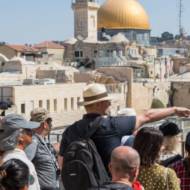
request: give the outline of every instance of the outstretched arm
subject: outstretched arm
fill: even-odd
[[[155,109],[151,109],[140,115],[137,115],[136,122],[136,129],[137,129],[143,125],[143,124],[160,120],[165,118],[169,116],[175,115],[181,117],[190,117],[190,109],[185,108],[181,107],[172,107],[170,108]]]

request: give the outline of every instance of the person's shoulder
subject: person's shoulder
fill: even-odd
[[[176,176],[175,172],[172,168],[161,166],[163,165],[155,164],[155,168],[154,172],[156,175],[159,174],[163,177],[168,175],[170,178],[175,178]]]
[[[79,121],[76,121],[73,123],[65,127],[66,128],[63,132],[63,135],[68,135],[68,134],[73,132],[71,131],[75,131],[81,121],[82,120],[77,120]]]
[[[153,171],[152,172],[157,174],[158,173],[164,173],[164,172],[166,168],[167,167],[165,167],[161,165],[156,163],[157,164],[155,164],[150,167],[149,166],[149,170]]]
[[[167,175],[170,181],[178,181],[178,178],[176,173],[174,169],[168,168],[167,169],[167,174],[169,175]]]
[[[172,164],[177,162],[181,160],[182,160],[183,157],[179,154],[176,154],[168,157],[167,156],[166,154],[166,159],[161,160],[161,164],[166,167],[168,167],[169,165],[169,168],[171,164],[172,166]]]
[[[169,171],[167,172],[172,175],[176,173],[175,172],[172,168],[167,168],[169,167],[165,168]]]
[[[161,166],[163,165],[156,164],[157,167],[157,171],[160,173],[166,174],[164,175],[163,176],[167,175],[166,176],[168,175],[169,177],[173,177],[171,176],[175,177],[176,176],[175,172],[172,168]]]

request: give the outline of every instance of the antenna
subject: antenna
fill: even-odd
[[[180,37],[183,37],[183,33],[184,33],[182,25],[182,21],[183,9],[183,0],[179,0],[179,33]]]

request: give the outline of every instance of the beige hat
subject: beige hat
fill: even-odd
[[[31,114],[31,119],[29,120],[33,121],[40,122],[40,123],[45,121],[46,119],[51,118],[51,117],[46,109],[42,108],[34,108],[36,109],[32,110],[30,116]]]
[[[83,102],[80,102],[80,104],[86,106],[84,105],[89,105],[95,103],[108,100],[108,101],[112,100],[112,98],[108,96],[107,89],[106,91],[105,85],[96,83],[91,84],[87,85],[85,89],[83,91]]]

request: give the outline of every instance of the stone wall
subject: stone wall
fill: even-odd
[[[13,102],[17,107],[17,113],[20,114],[24,115],[25,117],[29,119],[31,110],[34,108],[39,107],[43,107],[49,110],[49,112],[53,114],[55,118],[59,119],[58,120],[54,122],[57,123],[56,126],[61,125],[61,126],[70,124],[74,121],[81,116],[84,111],[85,110],[82,111],[81,107],[78,106],[78,102],[81,101],[82,97],[82,91],[85,85],[85,83],[77,83],[73,84],[64,84],[42,85],[38,85],[20,86],[16,86],[12,87],[13,89]]]
[[[130,102],[128,102],[129,107],[131,107],[135,108],[136,111],[140,113],[141,112],[146,109],[150,109],[151,107],[152,102],[153,98],[156,98],[160,100],[164,103],[164,104],[166,107],[169,101],[169,95],[170,83],[166,82],[156,82],[140,83],[134,82],[136,83],[132,83],[131,92],[127,92],[130,93],[131,93],[131,98]]]
[[[177,81],[179,82],[172,82],[172,87],[173,85],[172,92],[173,102],[174,106],[177,106],[186,107],[190,108],[190,84],[189,80],[188,82]]]
[[[62,83],[67,81],[67,77],[65,73],[65,70],[37,70],[36,73],[36,77],[37,79],[41,79],[48,78],[55,79],[57,83]]]
[[[188,58],[178,57],[180,58],[176,57],[174,57],[172,58],[173,62],[173,69],[174,73],[179,73],[180,71],[180,67],[187,64],[188,63],[190,63],[190,60]]]

